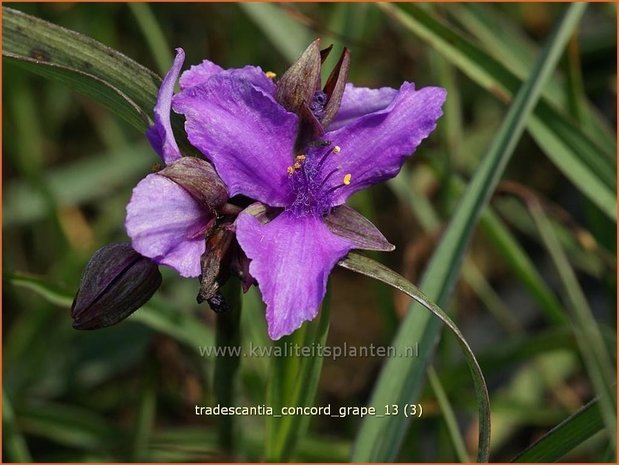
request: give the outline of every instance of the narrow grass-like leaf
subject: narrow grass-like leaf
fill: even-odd
[[[121,185],[129,185],[140,177],[148,172],[149,168],[156,159],[154,152],[144,144],[135,144],[117,151],[113,157],[108,154],[99,154],[49,169],[44,173],[42,181],[47,187],[49,196],[60,207],[79,205],[109,195]],[[6,184],[3,209],[3,226],[14,226],[38,220],[45,215],[49,199],[44,198],[43,194],[21,180],[16,180]]]
[[[172,308],[172,306],[159,303],[159,299],[154,298],[130,317],[127,321],[136,321],[142,323],[175,339],[184,343],[193,350],[198,351],[197,342],[203,345],[212,345],[214,341],[213,333],[201,322],[193,316]],[[4,276],[10,284],[28,289],[39,295],[52,304],[67,308],[71,306],[73,297],[49,284],[42,278],[18,273],[10,273]]]
[[[541,90],[554,69],[566,43],[580,19],[586,4],[574,4],[569,7],[541,53],[530,76],[516,96],[500,129],[465,193],[449,225],[426,270],[420,286],[429,297],[439,305],[444,305],[448,300],[457,278],[465,251],[478,220],[503,172],[516,144],[522,135],[526,121],[538,100]],[[439,321],[426,313],[416,311],[413,306],[406,316],[392,345],[397,349],[413,341],[419,341],[420,357],[415,359],[403,359],[395,358],[388,360],[381,373],[370,402],[373,406],[391,403],[407,404],[416,399],[422,386],[425,371],[433,352],[440,328]],[[367,417],[363,422],[354,445],[352,457],[353,461],[388,461],[396,458],[407,428],[407,419],[403,417],[389,417],[381,418]],[[478,461],[486,461],[488,457],[489,424],[481,420]],[[405,20],[407,16],[397,7],[381,3],[397,16]]]
[[[2,48],[3,55],[30,65],[30,69],[34,69],[49,76],[51,75],[75,86],[79,90],[109,106],[108,98],[112,98],[117,111],[140,129],[144,129],[149,122],[143,118],[151,114],[161,79],[152,72],[119,52],[104,45],[88,37],[10,8],[3,7]],[[130,119],[131,109],[135,112],[134,117]]]
[[[146,3],[134,3],[132,2],[127,4],[134,16],[148,44],[152,54],[156,62],[159,72],[163,75],[168,71],[172,63],[172,50],[167,42],[164,34],[150,6]]]
[[[33,462],[32,458],[26,442],[16,422],[15,414],[12,407],[12,403],[10,402],[5,389],[3,389],[2,415],[3,429],[4,449],[3,458],[9,461],[16,462]]]
[[[132,453],[131,460],[135,462],[140,462],[148,459],[147,452],[148,443],[152,434],[156,412],[156,380],[154,374],[153,365],[147,366],[147,372],[142,379],[143,386],[141,390],[139,408],[135,425],[135,431],[133,439]]]
[[[459,329],[443,311],[418,289],[403,277],[379,263],[369,258],[351,252],[347,257],[339,262],[340,266],[381,281],[405,293],[439,319],[455,335],[465,357],[473,378],[479,415],[479,448],[478,459],[483,462],[488,460],[490,434],[490,408],[487,387],[481,370],[470,347]],[[383,444],[391,439],[384,434],[369,439],[375,443]],[[392,404],[403,405],[412,399],[400,403],[400,399],[393,398],[380,405]],[[392,416],[385,416],[377,420],[388,420]],[[394,417],[406,418],[403,414]],[[391,360],[403,360],[398,357]],[[355,456],[353,450],[353,460],[357,460]],[[386,421],[381,425],[385,426]]]
[[[239,5],[244,11],[260,28],[265,35],[288,61],[294,62],[313,39],[309,32],[309,30],[286,14],[280,6],[275,4],[258,2],[244,2]]]
[[[563,286],[568,306],[571,310],[573,323],[573,329],[588,373],[595,389],[598,394],[603,419],[611,440],[611,444],[616,448],[617,425],[617,407],[615,394],[616,375],[611,357],[606,348],[602,336],[583,291],[565,253],[553,231],[551,224],[539,204],[535,202],[529,205],[530,210],[552,259]]]
[[[520,78],[525,78],[529,68],[533,62],[536,51],[536,46],[527,36],[524,30],[520,30],[504,15],[498,14],[498,9],[493,5],[488,5],[471,3],[451,4],[445,11],[476,37],[492,55],[496,59]],[[590,117],[581,121],[588,135],[594,140],[601,139],[603,146],[610,148],[616,148],[615,132],[610,130],[607,123],[598,113],[594,106],[581,94],[578,98],[578,105],[582,112],[575,114],[575,120],[579,121],[578,114],[586,114]],[[566,108],[572,98],[571,89],[566,91],[566,86],[556,77],[551,79],[549,83],[544,90],[544,96],[548,98],[550,102],[561,108]],[[572,78],[571,73],[580,71],[573,68],[573,62],[565,76],[569,82]]]
[[[125,435],[104,418],[88,410],[55,403],[39,403],[21,406],[15,410],[16,418],[25,432],[47,439],[66,446],[84,449],[109,450],[117,447],[125,441]]]
[[[240,360],[240,354],[234,353],[235,348],[241,345],[240,323],[241,311],[241,295],[240,282],[235,279],[227,282],[221,290],[229,309],[216,315],[216,330],[215,343],[220,353],[216,355],[213,382],[214,393],[218,404],[231,407],[235,405],[236,389],[236,381]],[[235,416],[221,415],[218,419],[218,442],[222,450],[228,453],[234,453],[236,441]]]
[[[616,185],[614,155],[614,147],[600,147],[580,130],[577,125],[565,118],[551,105],[542,100],[528,120],[528,129],[543,151],[564,175],[610,218],[616,221]],[[519,88],[521,81],[501,64],[451,28],[443,24],[417,5],[407,4],[406,9],[386,3],[382,3],[377,5],[395,20],[427,42],[476,82],[505,101],[509,101]]]
[[[446,424],[448,433],[457,456],[460,462],[465,463],[470,462],[464,439],[459,429],[455,415],[443,386],[434,368],[430,367],[428,375],[429,381]]]
[[[279,356],[271,361],[275,366],[274,375],[283,378],[288,378],[283,383],[279,380],[273,379],[269,386],[269,395],[271,399],[280,395],[280,401],[283,405],[304,407],[313,405],[319,382],[323,361],[323,357],[315,356],[304,357],[300,360],[296,357],[286,357],[281,361]],[[310,417],[301,415],[285,415],[280,418],[275,418],[271,416],[267,418],[267,429],[270,433],[267,438],[266,459],[271,462],[284,462],[290,460],[294,453],[300,440],[305,434],[309,425]],[[302,340],[302,346],[307,347],[325,346],[328,333],[330,314],[330,294],[329,289],[320,311],[320,316],[318,322],[305,323]]]
[[[595,434],[603,429],[604,424],[600,410],[599,398],[596,398],[584,406],[575,413],[566,419],[517,456],[513,461],[521,463],[550,463],[559,461],[562,457]]]
[[[100,103],[108,109],[112,111],[139,130],[145,130],[149,124],[149,116],[128,96],[116,87],[91,74],[75,69],[52,63],[47,63],[14,54],[4,50],[3,56],[27,70],[46,78],[56,80],[76,91]]]

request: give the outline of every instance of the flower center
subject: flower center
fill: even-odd
[[[322,119],[324,112],[328,99],[328,97],[326,93],[320,90],[319,90],[314,93],[313,98],[309,106],[310,109],[314,115],[318,120]]]
[[[340,153],[340,147],[327,141],[314,142],[314,147],[305,154],[299,154],[295,156],[293,164],[287,168],[290,183],[294,198],[288,210],[299,216],[313,215],[318,216],[323,216],[329,212],[332,206],[332,194],[339,188],[350,184],[352,175],[349,173],[344,175],[340,183],[328,190],[326,181],[336,172],[324,173],[324,164],[328,157]]]

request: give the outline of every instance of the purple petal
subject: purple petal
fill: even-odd
[[[192,66],[190,69],[182,73],[179,82],[181,90],[203,84],[212,76],[220,74],[224,75],[228,75],[236,79],[243,79],[248,81],[257,88],[262,90],[269,95],[273,96],[275,92],[276,88],[275,84],[272,79],[269,79],[261,68],[256,66],[248,65],[242,68],[234,68],[226,70],[214,63],[208,60],[204,60],[201,64]]]
[[[394,99],[398,93],[397,89],[386,87],[375,89],[360,87],[356,87],[349,82],[345,88],[339,110],[333,120],[330,124],[328,130],[333,131],[351,123],[353,120],[370,113],[385,109]]]
[[[442,114],[442,106],[446,97],[446,89],[435,87],[427,87],[416,91],[412,83],[404,83],[400,89],[397,96],[387,108],[358,118],[348,125],[338,130],[326,133],[323,137],[339,147],[338,153],[334,153],[328,156],[322,169],[325,174],[324,191],[330,191],[332,206],[343,204],[348,197],[355,192],[395,176],[399,171],[405,160],[416,148],[436,127],[437,121]]]
[[[148,129],[146,135],[153,148],[159,155],[166,164],[168,164],[180,158],[181,154],[174,136],[171,125],[170,115],[172,99],[174,91],[174,87],[184,61],[185,55],[183,49],[177,48],[174,62],[171,68],[166,75],[159,90],[156,104],[154,110],[154,125]]]
[[[178,271],[181,276],[194,277],[200,274],[200,258],[205,249],[205,238],[204,233],[211,218],[209,211],[203,207],[184,189],[166,177],[151,173],[138,183],[127,206],[127,215],[125,223],[126,230],[132,241],[134,250],[160,264],[168,265]]]
[[[223,75],[212,76],[206,83],[183,90],[174,98],[174,110],[185,115],[186,121],[185,128],[190,142],[212,161],[218,173],[228,187],[231,196],[242,194],[272,206],[284,206],[289,203],[291,194],[287,170],[293,159],[293,147],[297,130],[297,116],[287,111],[268,96],[245,80],[240,80]]]
[[[210,61],[205,59],[200,64],[191,66],[188,70],[184,71],[180,77],[179,82],[181,89],[192,87],[204,83],[210,77],[223,71],[223,68],[216,64]]]
[[[303,322],[315,318],[325,294],[328,277],[333,267],[352,247],[349,242],[331,233],[320,219],[312,216],[296,217],[288,212],[284,212],[272,221],[264,225],[250,214],[242,213],[236,221],[238,242],[251,260],[249,269],[251,274],[258,282],[263,299],[267,305],[267,319],[269,335],[273,341],[291,333],[301,326]]]

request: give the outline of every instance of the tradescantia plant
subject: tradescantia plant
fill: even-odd
[[[335,264],[382,281],[406,293],[439,318],[457,338],[473,375],[479,413],[479,461],[488,459],[489,423],[488,398],[481,370],[460,331],[432,300],[445,304],[473,225],[489,196],[545,80],[582,9],[573,6],[550,47],[514,102],[503,130],[471,185],[445,236],[455,247],[441,242],[423,285],[430,299],[391,270],[350,250],[357,249],[388,251],[394,248],[370,221],[344,204],[351,194],[396,175],[405,160],[435,128],[446,95],[442,88],[417,89],[408,82],[397,88],[364,89],[346,82],[351,57],[346,49],[323,86],[320,81],[321,69],[331,49],[321,50],[319,40],[312,43],[280,78],[255,66],[226,70],[207,60],[182,72],[185,52],[178,48],[174,62],[162,81],[132,60],[83,36],[9,9],[4,9],[4,56],[44,75],[76,85],[77,89],[105,104],[143,131],[164,164],[139,182],[128,200],[125,228],[132,243],[111,244],[97,251],[87,266],[71,309],[76,329],[94,329],[116,324],[148,301],[160,285],[159,265],[171,267],[184,277],[197,279],[197,299],[217,311],[218,344],[232,344],[234,330],[219,324],[227,314],[237,316],[241,309],[236,300],[225,301],[223,286],[231,277],[240,279],[244,291],[256,284],[265,302],[269,336],[275,340],[304,333],[297,328],[316,317],[325,294],[327,279]],[[406,419],[367,419],[355,442],[352,459],[361,461],[394,459],[406,428]],[[372,403],[412,400],[418,393],[407,388],[409,378],[419,376],[406,361],[391,360],[381,376]],[[291,420],[270,436],[276,444],[266,459],[279,461],[289,458],[302,425]],[[220,392],[232,393],[233,362],[219,371],[216,360],[216,377]],[[430,358],[437,327],[428,326],[423,342],[423,361]],[[394,345],[410,337],[411,310]],[[325,340],[329,316],[324,310],[316,340]],[[311,401],[316,386],[303,389],[304,402]],[[313,364],[312,380],[321,366]],[[307,371],[300,371],[301,384]],[[180,92],[173,92],[178,81]]]
[[[182,49],[178,49],[175,62],[163,81],[155,110],[155,122],[148,132],[150,142],[168,166],[158,173],[149,175],[136,186],[127,208],[126,230],[136,251],[158,263],[170,266],[186,277],[201,276],[200,299],[219,299],[220,276],[228,276],[227,266],[243,280],[245,291],[256,280],[266,304],[269,335],[275,340],[296,330],[305,321],[315,318],[326,290],[328,276],[334,265],[352,249],[390,250],[394,249],[371,223],[343,204],[356,191],[397,174],[406,157],[434,130],[446,92],[438,87],[418,90],[408,82],[399,90],[358,88],[346,83],[349,59],[347,49],[321,91],[320,68],[330,49],[320,50],[317,39],[279,80],[269,76],[258,67],[224,70],[207,60],[183,73],[180,78],[181,93],[171,95],[185,57]],[[184,116],[188,140],[215,166],[216,172],[206,160],[182,158],[169,121],[171,108]],[[225,259],[211,259],[222,254]],[[290,276],[300,277],[291,283]]]
[[[156,265],[168,265],[184,277],[199,277],[198,302],[207,301],[215,311],[238,312],[240,308],[228,308],[219,287],[231,276],[240,277],[244,290],[257,282],[267,305],[268,333],[274,340],[290,333],[317,314],[331,268],[339,261],[342,266],[384,281],[411,296],[444,322],[458,339],[471,370],[480,402],[480,460],[487,460],[489,440],[489,403],[483,376],[470,348],[450,318],[412,285],[374,261],[348,252],[354,248],[389,251],[394,248],[369,220],[343,204],[351,193],[396,175],[404,161],[435,128],[446,92],[439,88],[417,89],[409,82],[399,88],[365,89],[347,83],[350,55],[346,49],[323,87],[320,83],[321,66],[331,49],[320,50],[319,41],[314,41],[281,78],[254,66],[225,70],[207,60],[181,73],[185,53],[179,48],[172,67],[160,84],[152,73],[121,54],[83,36],[4,7],[4,56],[35,72],[75,85],[75,89],[105,104],[136,127],[146,129],[148,140],[166,165],[138,183],[127,206],[126,229],[132,244],[110,244],[96,253],[87,266],[72,306],[75,328],[94,329],[118,323],[143,305],[161,285]],[[280,431],[289,454],[298,432],[289,425]],[[47,42],[44,58],[31,56],[30,50]],[[185,116],[185,132],[176,124],[170,110]],[[182,91],[173,95],[177,78]],[[310,400],[314,391],[310,388],[305,397]],[[67,46],[77,56],[68,57]],[[146,115],[154,108],[152,120]],[[131,299],[125,290],[134,291]]]

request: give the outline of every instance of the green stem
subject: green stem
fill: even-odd
[[[222,294],[229,307],[227,311],[217,314],[216,319],[216,354],[214,374],[214,390],[217,403],[223,406],[230,407],[234,406],[235,398],[235,384],[236,376],[240,362],[240,355],[234,350],[241,345],[240,330],[240,318],[241,310],[240,287],[238,280],[231,280],[222,287]],[[220,446],[223,451],[230,453],[234,450],[235,442],[235,434],[234,415],[219,415],[218,433]]]

